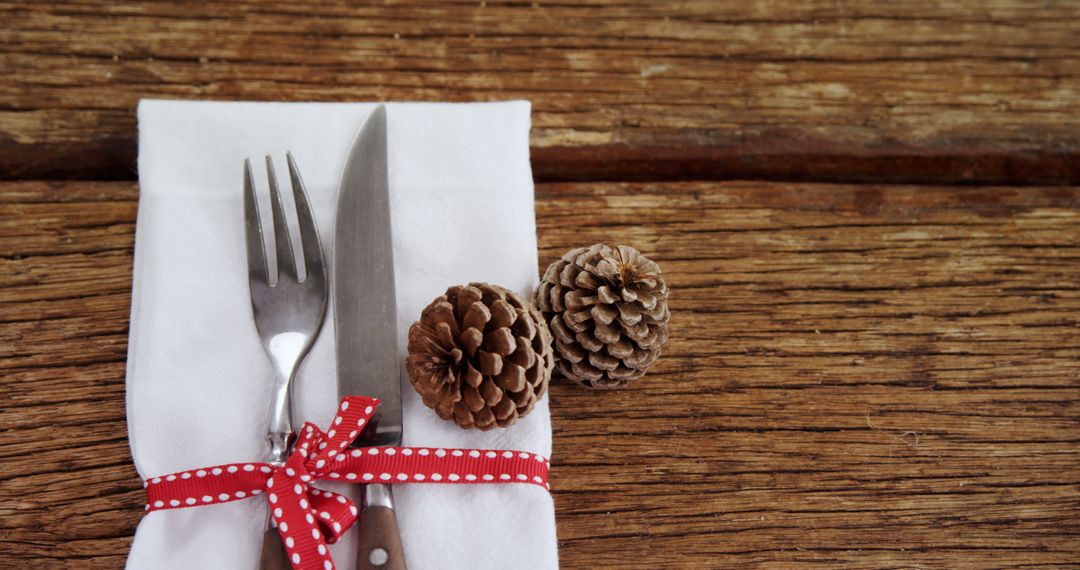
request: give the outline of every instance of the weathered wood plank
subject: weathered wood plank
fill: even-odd
[[[536,175],[542,180],[737,179],[915,182],[1076,183],[1080,178],[1080,4],[1026,0],[967,1],[950,3],[805,0],[718,3],[709,1],[436,2],[410,0],[379,7],[332,1],[313,11],[288,2],[243,0],[213,4],[82,1],[63,2],[0,2],[0,67],[0,178],[133,178],[135,151],[134,105],[142,97],[273,100],[489,100],[524,98],[535,102],[533,152]]]
[[[673,340],[652,374],[626,391],[594,394],[559,381],[551,389],[555,441],[554,480],[562,565],[567,568],[624,568],[633,564],[674,568],[767,567],[971,567],[1070,566],[1080,557],[1080,192],[1072,188],[959,188],[731,183],[603,184],[540,184],[537,201],[541,259],[546,263],[571,247],[595,241],[634,244],[661,262],[672,287]],[[132,183],[31,183],[0,183],[0,426],[0,566],[39,568],[120,568],[141,511],[141,491],[124,438],[123,370],[136,191]]]

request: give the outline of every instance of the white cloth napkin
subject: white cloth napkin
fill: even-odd
[[[306,183],[329,264],[332,256],[337,188],[351,141],[374,105],[356,104],[180,102],[151,100],[139,103],[139,198],[127,382],[129,436],[136,467],[143,478],[227,462],[261,460],[264,454],[271,370],[253,325],[246,278],[242,204],[242,160],[251,157],[264,214],[269,205],[263,154],[272,153],[279,178],[287,185],[284,151],[292,151]],[[476,281],[494,282],[528,295],[538,280],[533,191],[528,151],[530,119],[527,101],[485,104],[388,104],[388,147],[400,349],[404,356],[407,330],[423,307],[450,285]],[[407,560],[411,569],[557,568],[558,564],[552,499],[541,487],[525,484],[454,485],[404,484],[393,487]],[[141,522],[127,563],[132,569],[256,569],[266,507],[262,496],[232,503],[149,513]],[[507,429],[468,432],[436,417],[404,381],[404,445],[516,449],[551,456],[550,420],[546,397],[526,419]],[[332,311],[296,382],[296,417],[324,427],[332,419],[337,401]],[[355,567],[355,532],[350,532],[330,549],[339,568]]]

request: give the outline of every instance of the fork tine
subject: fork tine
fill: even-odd
[[[259,214],[250,161],[245,158],[244,163],[244,212],[245,238],[247,254],[249,280],[267,283],[268,271],[265,256],[264,238]]]
[[[305,186],[291,152],[286,152],[287,160],[297,213],[302,248],[306,270],[305,282],[313,277],[325,282],[325,270],[320,239],[308,199]]]
[[[294,281],[298,278],[289,231],[285,220],[284,209],[271,156],[266,155],[266,164],[271,196],[271,204],[275,241],[278,275],[279,282],[282,275],[289,277]]]

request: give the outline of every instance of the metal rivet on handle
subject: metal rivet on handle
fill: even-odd
[[[381,566],[387,563],[389,559],[389,554],[384,548],[374,548],[369,555],[369,562],[375,566]]]

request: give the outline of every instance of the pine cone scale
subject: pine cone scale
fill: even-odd
[[[491,319],[493,326],[500,328],[504,328],[511,327],[516,320],[516,315],[512,306],[508,303],[502,300],[497,300],[492,306],[490,311]]]
[[[487,323],[492,320],[492,314],[491,310],[480,302],[475,302],[469,306],[465,313],[462,324],[467,329],[472,329],[482,331]]]
[[[486,401],[475,387],[467,385],[463,387],[462,393],[463,399],[470,411],[474,412],[478,411],[486,406]]]
[[[473,367],[471,363],[466,363],[465,365],[463,377],[467,385],[475,387],[479,385],[483,380],[483,376],[477,369]]]
[[[513,363],[508,363],[503,368],[502,372],[494,377],[495,383],[500,387],[511,392],[519,392],[523,390],[525,386],[525,369]]]
[[[606,347],[606,352],[615,358],[622,359],[632,354],[634,349],[632,343],[631,343],[625,339],[620,339],[613,343],[609,343]]]
[[[603,286],[598,289],[597,291],[600,302],[606,304],[612,304],[617,302],[620,300],[618,296],[613,293],[609,287]]]
[[[629,303],[617,303],[614,308],[618,313],[619,323],[625,326],[636,324],[641,321],[643,314],[641,310]]]
[[[572,363],[579,362],[585,358],[588,352],[581,347],[576,345],[573,340],[564,343],[561,340],[556,342],[556,347],[560,354],[562,359]]]
[[[512,415],[516,413],[516,408],[513,401],[507,398],[508,399],[502,399],[497,403],[490,407],[495,417],[499,421],[506,421],[511,419]]]
[[[461,347],[467,355],[471,357],[476,354],[484,340],[482,332],[475,328],[468,328],[459,335]],[[452,339],[443,342],[448,344],[456,342]],[[448,328],[442,323],[436,326]]]
[[[478,352],[479,370],[481,374],[490,376],[499,374],[502,369],[503,361],[499,355],[481,350]]]
[[[564,323],[561,315],[556,314],[550,322],[553,333],[556,339],[564,343],[569,343],[573,342],[574,334]]]
[[[484,340],[484,346],[491,352],[500,356],[509,356],[516,348],[516,342],[511,331],[507,328],[498,328],[487,333]]]
[[[479,388],[485,402],[490,406],[494,405],[503,399],[503,393],[494,383],[490,378],[485,378]]]
[[[509,357],[510,362],[527,369],[535,364],[536,356],[530,344],[525,340],[520,337],[517,337],[518,348]]]
[[[520,339],[532,339],[536,337],[538,333],[537,325],[535,324],[539,321],[535,321],[531,318],[525,318],[521,319],[517,319],[510,325],[510,329],[515,336]]]
[[[617,309],[609,305],[597,304],[592,307],[590,311],[591,317],[596,321],[605,325],[611,324],[615,319],[618,313]]]
[[[604,346],[603,341],[597,338],[591,331],[584,330],[575,334],[575,339],[577,343],[590,352],[595,352],[601,350]]]
[[[603,323],[597,323],[594,328],[594,336],[605,345],[614,343],[619,341],[621,337],[620,329],[615,326],[609,326],[609,324]]]

